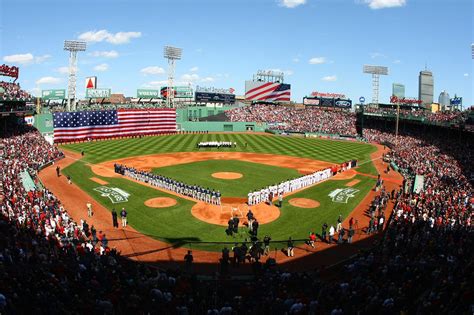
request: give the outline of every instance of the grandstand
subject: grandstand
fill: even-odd
[[[17,8],[5,3],[5,43],[21,46],[34,43],[36,47],[4,57],[0,71],[0,314],[178,314],[236,315],[241,314],[311,315],[380,314],[474,314],[474,107],[452,107],[418,100],[365,105],[363,96],[356,105],[346,94],[313,92],[295,102],[295,95],[310,84],[346,89],[353,96],[365,93],[347,85],[356,80],[351,68],[359,54],[347,54],[348,46],[362,50],[367,44],[357,32],[360,27],[367,38],[382,30],[397,43],[407,21],[391,18],[388,8],[409,9],[405,1],[361,1],[351,4],[368,11],[377,28],[363,29],[367,19],[361,18],[355,27],[343,28],[355,41],[348,41],[344,34],[303,33],[303,27],[314,31],[318,25],[301,24],[312,19],[331,29],[324,15],[315,16],[306,1],[278,1],[278,19],[267,9],[268,3],[240,8],[235,4],[200,4],[172,11],[173,4],[137,6],[138,13],[125,3],[106,9],[98,2],[81,13],[72,3],[54,8],[43,5],[59,17],[75,16],[73,22],[62,19],[60,32],[90,43],[85,62],[81,60],[79,76],[102,74],[99,82],[112,88],[96,87],[98,77],[73,109],[68,111],[63,64],[53,61],[54,69],[44,63],[55,48],[45,36],[40,45],[22,36],[20,21],[10,32]],[[166,71],[156,59],[156,28],[165,41],[174,41],[186,48],[174,77],[173,63],[165,81]],[[377,52],[366,56],[410,68],[408,62],[390,59],[401,52],[393,47],[389,57]],[[453,42],[427,54],[427,60],[436,59],[447,45],[454,57],[459,38],[453,36]],[[101,29],[96,22],[107,12],[113,19],[116,29]],[[243,80],[258,63],[291,70],[258,70],[251,80]],[[140,24],[147,25],[147,45],[123,46],[141,38]],[[273,39],[252,24],[272,21]],[[340,4],[337,19],[326,13],[328,20],[349,21]],[[49,21],[54,16],[45,14],[41,5],[32,13]],[[446,12],[459,12],[463,3],[444,5]],[[425,29],[419,44],[429,48],[430,33]],[[146,12],[160,12],[160,19],[142,18]],[[208,58],[209,74],[196,61]],[[88,93],[102,90],[104,97],[88,97]],[[322,44],[321,57],[309,57]],[[343,73],[333,71],[333,63],[342,65]],[[38,22],[34,34],[47,32]],[[399,32],[385,32],[388,26],[400,27]],[[424,82],[425,95],[435,84]],[[317,13],[323,12],[325,3],[318,1]],[[30,20],[27,5],[20,14]],[[41,46],[45,52],[25,53]],[[248,73],[230,74],[232,67]],[[287,60],[291,67],[277,59],[280,54]],[[335,50],[347,50],[336,59]],[[384,95],[384,82],[376,86]],[[414,61],[422,57],[410,51]],[[175,98],[165,101],[170,90]],[[217,57],[226,52],[225,63]],[[197,85],[214,83],[219,87]],[[24,77],[31,71],[36,77]]]

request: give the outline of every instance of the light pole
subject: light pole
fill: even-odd
[[[168,83],[166,101],[166,107],[170,108],[173,107],[173,103],[174,93],[170,91],[173,89],[174,80],[175,66],[175,61],[181,59],[182,55],[182,49],[170,46],[164,46],[164,58],[168,59]]]
[[[68,90],[68,94],[67,109],[68,111],[76,109],[76,81],[77,59],[77,51],[86,51],[86,42],[82,41],[68,40],[64,40],[64,50],[69,51],[69,71]]]
[[[363,72],[368,74],[372,74],[372,95],[372,104],[376,104],[378,107],[379,99],[379,79],[380,75],[388,75],[388,68],[383,66],[364,65],[363,68]]]

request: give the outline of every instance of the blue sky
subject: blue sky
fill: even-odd
[[[79,55],[78,96],[84,96],[84,77],[92,75],[98,76],[98,87],[112,88],[112,92],[135,96],[137,88],[156,88],[166,85],[167,62],[162,56],[164,44],[183,48],[183,58],[176,65],[176,80],[180,83],[236,89],[236,95],[244,95],[244,84],[258,69],[278,69],[286,72],[285,81],[292,84],[292,101],[300,101],[312,91],[343,93],[356,100],[362,95],[371,99],[371,76],[362,73],[362,65],[369,64],[388,66],[391,75],[381,78],[380,102],[388,102],[393,82],[406,84],[406,96],[418,96],[418,72],[426,67],[433,72],[435,80],[435,101],[442,90],[464,97],[464,106],[473,104],[473,61],[471,57],[471,45],[473,41],[473,0],[465,0],[219,0],[131,1],[81,0],[43,1],[1,0],[1,31],[0,54],[3,63],[20,65],[20,82],[24,88],[36,93],[42,89],[67,88],[67,73],[68,55],[63,49],[63,40],[80,38],[88,41],[88,51]]]

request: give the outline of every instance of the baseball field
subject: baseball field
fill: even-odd
[[[143,234],[170,244],[174,246],[213,251],[220,251],[223,245],[217,242],[235,242],[248,238],[247,227],[241,227],[238,234],[229,237],[225,232],[225,222],[233,215],[244,217],[248,208],[245,204],[247,193],[254,190],[353,159],[359,160],[359,167],[284,198],[282,207],[262,205],[252,208],[260,222],[259,236],[270,235],[273,240],[286,240],[290,235],[294,239],[305,239],[311,231],[320,232],[322,223],[334,224],[338,216],[347,217],[374,186],[377,172],[369,156],[377,149],[369,144],[344,141],[336,141],[313,138],[301,138],[254,134],[178,134],[152,137],[134,138],[77,143],[61,146],[68,151],[84,152],[84,156],[63,170],[64,175],[69,175],[74,183],[108,210],[125,208],[128,212],[128,222],[136,230]],[[223,196],[223,206],[211,206],[130,179],[114,173],[112,165],[116,162],[173,178],[192,185],[199,185],[221,191]],[[197,149],[197,143],[206,141],[228,141],[236,143],[236,147]]]

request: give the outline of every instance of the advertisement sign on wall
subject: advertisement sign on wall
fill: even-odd
[[[195,95],[195,101],[197,102],[212,103],[218,103],[231,104],[235,103],[235,95],[233,94],[214,93],[204,92],[196,92]]]
[[[86,98],[109,98],[111,95],[111,89],[103,88],[99,89],[86,89]]]
[[[192,98],[193,96],[193,90],[191,87],[185,86],[173,86],[171,90],[174,94],[173,98]],[[166,98],[167,96],[168,91],[168,87],[162,87],[160,91],[160,93],[161,97]]]
[[[137,89],[137,98],[146,99],[152,99],[159,98],[160,96],[160,92],[159,90],[147,89]]]
[[[42,96],[41,96],[43,100],[62,100],[66,98],[66,94],[65,89],[54,89],[52,90],[42,90]]]
[[[88,89],[96,89],[97,87],[97,77],[95,76],[91,76],[93,77],[86,77],[85,84],[85,88]]]

